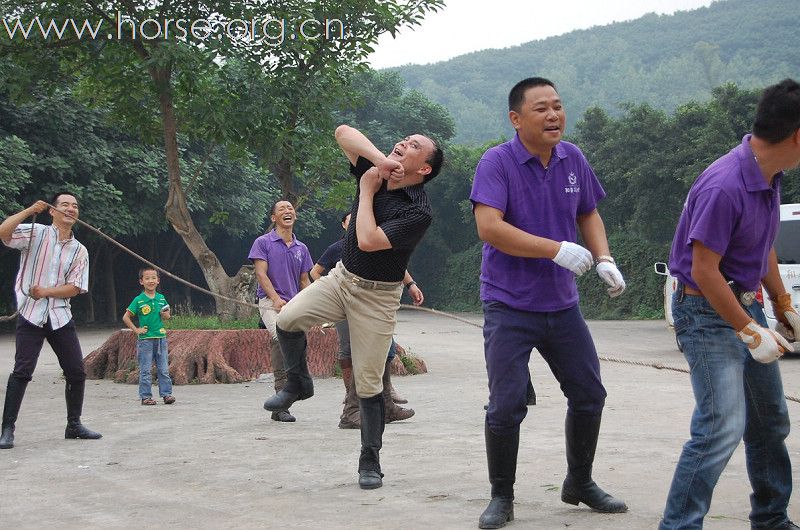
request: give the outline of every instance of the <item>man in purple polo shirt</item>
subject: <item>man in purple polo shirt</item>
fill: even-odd
[[[752,135],[746,135],[741,144],[709,166],[693,183],[676,230],[668,266],[680,283],[672,301],[675,330],[690,368],[692,387],[696,403],[691,422],[691,439],[685,443],[675,472],[660,529],[701,529],[717,481],[740,440],[744,439],[748,474],[752,488],[750,521],[752,529],[797,529],[786,513],[792,489],[791,465],[785,442],[790,425],[778,364],[773,362],[791,347],[783,336],[768,329],[762,308],[751,293],[764,284],[789,337],[800,336],[800,319],[792,306],[779,274],[774,244],[779,222],[780,184],[783,171],[800,165],[800,84],[788,79],[765,90],[758,105]]]
[[[271,212],[271,220],[276,228],[254,240],[248,259],[253,260],[258,286],[256,294],[261,318],[271,337],[271,364],[274,376],[274,386],[276,393],[283,389],[287,380],[284,358],[276,332],[276,320],[281,308],[301,290],[310,284],[309,272],[314,265],[307,247],[294,236],[293,227],[296,220],[296,213],[291,202],[282,200],[275,203]],[[272,411],[271,420],[292,423],[297,419],[286,410]]]
[[[500,528],[513,518],[513,500],[520,425],[526,414],[526,389],[529,379],[528,365],[532,348],[537,348],[559,382],[569,404],[565,424],[568,472],[562,488],[562,501],[576,505],[581,502],[602,513],[626,512],[626,504],[601,490],[592,479],[591,472],[606,393],[601,381],[597,352],[579,308],[575,275],[584,274],[597,260],[597,272],[608,285],[611,297],[623,293],[626,285],[610,254],[604,224],[595,206],[606,195],[589,164],[577,146],[561,140],[565,124],[565,111],[552,81],[536,77],[518,82],[509,93],[509,118],[517,133],[513,140],[487,150],[477,167],[471,195],[479,236],[484,242],[481,275],[481,299],[483,304],[485,353],[490,395],[485,427],[486,446],[492,501],[480,517],[479,528]],[[576,243],[578,229],[588,249]]]

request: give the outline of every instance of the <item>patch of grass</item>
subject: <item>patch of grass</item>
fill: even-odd
[[[399,354],[400,359],[406,370],[410,374],[415,375],[419,374],[417,368],[411,356],[406,354]]]
[[[238,320],[222,321],[217,315],[203,315],[190,313],[176,315],[164,323],[167,329],[192,329],[196,330],[219,329],[254,329],[258,328],[259,317],[255,315],[249,319],[243,320]]]

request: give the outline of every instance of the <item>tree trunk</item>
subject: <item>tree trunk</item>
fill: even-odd
[[[177,139],[177,122],[172,101],[170,85],[171,72],[169,67],[162,68],[150,67],[150,73],[156,85],[163,124],[164,144],[168,171],[169,187],[168,199],[165,208],[166,218],[181,237],[200,267],[210,292],[231,297],[236,279],[228,276],[217,256],[208,247],[194,224],[188,209],[181,182],[178,144]],[[216,313],[223,320],[234,318],[236,312],[235,303],[215,298]]]

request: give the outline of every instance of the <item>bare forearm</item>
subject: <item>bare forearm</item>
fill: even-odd
[[[603,220],[596,209],[588,214],[577,217],[577,223],[579,231],[588,249],[594,257],[610,255],[610,251]]]
[[[0,240],[7,242],[9,242],[14,231],[24,220],[36,213],[32,206],[5,219],[0,225]]]
[[[345,125],[340,125],[335,132],[335,138],[340,147],[354,164],[359,156],[364,158],[377,165],[386,158],[368,138],[355,128]]]
[[[772,300],[776,300],[778,296],[786,292],[778,267],[777,258],[774,248],[773,248],[768,257],[768,270],[766,275],[762,280],[763,285]]]

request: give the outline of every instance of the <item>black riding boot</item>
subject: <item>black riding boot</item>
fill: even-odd
[[[592,468],[601,422],[601,415],[591,416],[584,416],[567,414],[565,423],[566,451],[568,466],[568,474],[563,484],[561,498],[563,502],[576,505],[582,502],[597,512],[610,513],[619,513],[626,512],[628,508],[624,502],[615,498],[601,489],[591,478]]]
[[[82,425],[80,419],[84,397],[85,381],[67,382],[65,388],[65,395],[67,411],[67,425],[65,431],[65,439],[101,439],[102,435],[89,429]]]
[[[290,332],[277,328],[277,333],[284,359],[287,381],[285,387],[264,402],[264,409],[271,411],[287,411],[295,401],[307,399],[314,395],[313,381],[308,370],[306,352],[307,345],[305,332]]]
[[[370,398],[359,398],[359,403],[361,423],[361,451],[359,461],[359,486],[363,489],[373,489],[382,487],[382,476],[379,457],[379,452],[382,446],[382,436],[384,431],[385,417],[384,399],[382,393]]]
[[[14,436],[15,424],[28,382],[11,374],[8,379],[2,421],[2,431],[0,435],[0,449],[9,449],[14,447]]]
[[[479,523],[479,529],[494,529],[504,527],[506,523],[514,519],[513,501],[514,497],[513,485],[514,487],[519,441],[519,432],[509,435],[499,435],[491,431],[487,421],[485,429],[486,450],[492,499],[489,505],[480,516]]]

